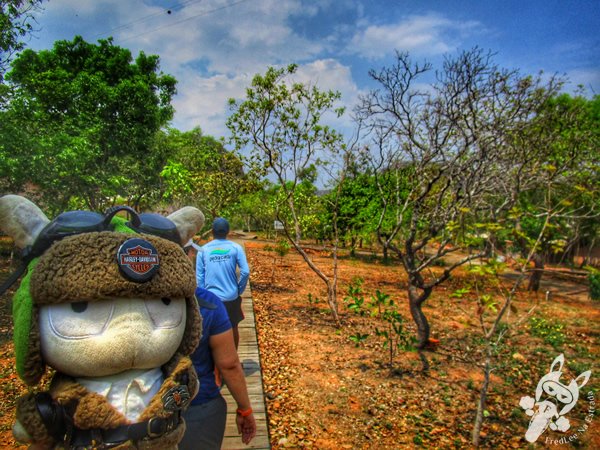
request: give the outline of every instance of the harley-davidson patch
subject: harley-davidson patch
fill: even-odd
[[[144,282],[149,280],[154,276],[160,265],[160,261],[158,252],[154,246],[149,242],[145,240],[137,238],[126,240],[119,248],[117,254],[117,262],[122,273],[129,279],[136,282]]]

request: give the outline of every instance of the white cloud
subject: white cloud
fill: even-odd
[[[344,65],[334,59],[320,59],[299,67],[293,80],[303,83],[317,86],[319,90],[323,91],[330,90],[340,92],[341,96],[341,100],[335,107],[344,107],[346,111],[344,115],[340,118],[334,117],[333,113],[329,114],[324,117],[324,122],[341,132],[348,134],[353,129],[353,125],[351,117],[351,112],[361,92],[352,77],[350,67]]]
[[[174,67],[181,64],[187,64],[201,59],[207,63],[206,69],[211,72],[234,74],[241,72],[261,72],[269,65],[283,63],[283,64],[312,57],[322,51],[323,45],[295,34],[289,22],[290,15],[311,14],[313,12],[304,12],[298,0],[264,0],[257,2],[250,0],[243,2],[225,2],[221,0],[212,0],[193,4],[166,17],[162,17],[158,24],[142,23],[134,24],[132,28],[120,32],[119,38],[124,39],[126,44],[159,54],[166,67]],[[226,8],[228,4],[233,6]]]
[[[429,14],[420,16],[412,16],[398,23],[382,25],[363,25],[359,31],[353,36],[348,51],[370,59],[382,58],[396,50],[432,55],[442,54],[450,51],[456,47],[463,36],[480,27],[478,23],[473,21],[461,22],[455,22],[437,14]]]
[[[265,0],[257,1],[207,0],[186,1],[184,6],[170,10],[155,6],[149,6],[140,0],[52,0],[42,15],[46,27],[52,30],[51,39],[71,39],[74,34],[81,34],[89,43],[113,34],[115,44],[130,49],[134,57],[141,51],[160,56],[161,70],[174,76],[178,81],[178,93],[172,101],[176,111],[173,125],[184,130],[199,126],[208,134],[218,136],[226,134],[225,122],[228,97],[242,97],[254,74],[265,72],[268,66],[288,64],[313,58],[323,51],[325,40],[319,41],[296,34],[291,25],[291,17],[311,17],[318,13],[319,5],[314,4],[307,8],[298,0]],[[65,30],[65,24],[87,24],[79,33]],[[62,29],[64,36],[58,35]]]
[[[356,85],[352,79],[350,67],[342,65],[340,62],[334,59],[319,59],[299,67],[295,75],[294,79],[302,83],[317,85],[320,90],[329,90],[340,91],[343,96],[348,96],[355,95],[357,89]]]
[[[567,90],[574,93],[577,89],[579,85],[583,86],[586,94],[590,96],[597,95],[600,93],[600,70],[596,69],[575,69],[567,71],[568,84],[566,85]]]
[[[250,86],[254,74],[243,73],[235,76],[228,76],[224,74],[219,74],[211,76],[202,76],[193,71],[189,70],[179,76],[182,81],[178,87],[179,94],[175,97],[173,104],[176,110],[176,119],[173,124],[177,128],[185,130],[200,126],[205,133],[218,137],[225,136],[229,133],[225,125],[226,118],[228,114],[228,98],[243,100],[245,96],[245,89]],[[340,91],[342,98],[336,107],[345,106],[348,112],[341,118],[334,118],[332,114],[325,117],[325,122],[341,131],[346,131],[352,127],[349,111],[354,107],[353,103],[358,97],[359,90],[352,78],[350,68],[332,59],[323,59],[299,66],[293,80],[299,82],[317,86],[322,91],[329,90]]]
[[[159,16],[150,21],[140,21],[125,29],[120,29],[115,39],[115,44],[130,47],[134,53],[142,50],[148,53],[160,55],[162,71],[174,75],[178,82],[178,94],[172,102],[176,112],[173,125],[184,130],[199,126],[208,134],[219,136],[227,134],[225,124],[228,98],[239,98],[250,83],[253,74],[265,72],[268,66],[291,63],[317,55],[324,46],[295,34],[288,22],[289,15],[304,13],[298,0],[263,0],[259,2],[250,1],[239,3],[213,0],[195,3],[168,16]],[[235,4],[230,9],[218,9],[228,4]],[[141,16],[153,13],[148,9]]]
[[[198,126],[207,134],[217,137],[225,136],[228,132],[225,123],[228,110],[228,98],[240,98],[244,96],[246,87],[250,85],[251,79],[244,74],[232,78],[222,74],[207,77],[203,77],[190,71],[182,76],[182,82],[178,89],[180,93],[174,98],[173,105],[176,110],[176,119],[172,125],[181,130],[189,130]]]

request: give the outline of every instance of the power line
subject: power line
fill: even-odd
[[[133,35],[119,39],[121,42],[125,41],[148,34],[153,33],[160,30],[171,27],[178,24],[192,20],[202,16],[208,15],[216,12],[230,8],[250,0],[238,0],[240,1],[233,2],[227,5],[209,10],[203,12],[181,20],[141,33]]]
[[[94,35],[93,39],[104,36],[113,34],[113,32],[121,30],[129,27],[132,25],[152,19],[156,17],[164,15],[164,10],[166,9],[169,15],[173,11],[180,10],[189,5],[201,2],[205,0],[188,0],[179,4],[175,4],[171,6],[164,8],[159,12],[151,14],[116,27],[105,32]]]

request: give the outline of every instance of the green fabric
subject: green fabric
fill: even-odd
[[[33,301],[29,290],[31,274],[40,259],[34,258],[28,266],[27,273],[23,278],[20,285],[13,298],[12,310],[14,325],[14,331],[13,338],[15,350],[17,373],[24,380],[25,368],[25,362],[27,357],[32,316]]]
[[[116,216],[111,219],[111,223],[114,227],[114,231],[119,232],[126,233],[137,234],[135,231],[128,227],[126,225],[127,220],[121,217]]]

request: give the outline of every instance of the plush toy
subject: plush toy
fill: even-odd
[[[0,227],[22,251],[23,266],[5,285],[12,283],[25,273],[13,300],[14,340],[18,375],[30,386],[38,385],[48,365],[54,371],[48,392],[29,393],[18,399],[13,433],[18,441],[33,444],[31,448],[101,449],[114,448],[165,449],[176,448],[186,429],[181,413],[198,390],[198,381],[189,357],[197,345],[201,332],[201,319],[194,295],[195,279],[193,266],[181,247],[203,226],[204,216],[197,208],[186,207],[166,217],[156,214],[138,214],[126,206],[110,208],[104,215],[87,211],[69,211],[50,221],[36,205],[21,196],[9,195],[0,198]]]

